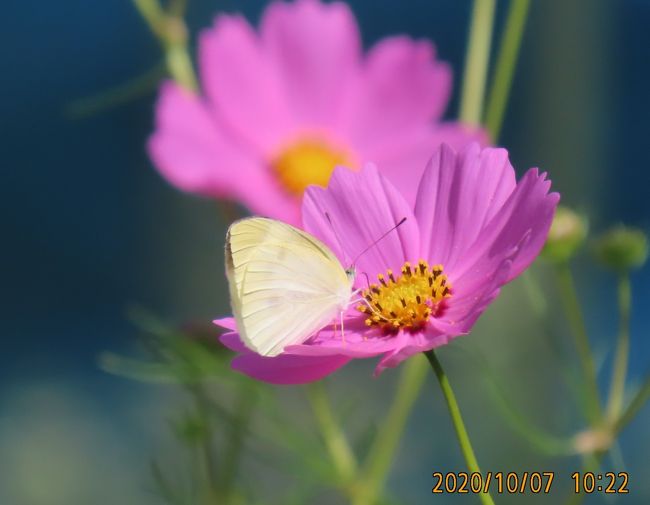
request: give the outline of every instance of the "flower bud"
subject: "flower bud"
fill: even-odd
[[[596,452],[607,451],[611,446],[614,440],[612,433],[608,430],[603,428],[601,429],[591,429],[580,432],[574,437],[573,444],[576,453],[581,454],[592,454]]]
[[[585,218],[568,208],[563,206],[558,206],[543,250],[542,255],[547,259],[554,262],[561,263],[568,261],[577,251],[584,242],[588,231],[588,223]]]
[[[597,239],[595,246],[595,253],[597,260],[607,268],[620,272],[625,272],[642,266],[648,258],[648,239],[645,233],[641,229],[619,225],[606,232]]]

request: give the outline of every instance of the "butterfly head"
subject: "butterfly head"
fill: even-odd
[[[353,285],[355,281],[356,277],[356,267],[352,264],[350,267],[345,270],[346,276],[351,286],[352,285]]]

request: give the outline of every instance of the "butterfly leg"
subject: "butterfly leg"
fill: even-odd
[[[343,313],[341,310],[340,315],[340,322],[341,326],[342,340],[343,344],[345,344],[345,339],[344,326]]]

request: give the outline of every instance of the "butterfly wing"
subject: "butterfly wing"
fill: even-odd
[[[314,237],[285,223],[265,218],[248,218],[233,223],[229,229],[226,241],[226,268],[233,311],[241,338],[248,347],[265,356],[274,356],[282,352],[285,346],[304,342],[312,334],[331,322],[348,303],[351,295],[351,285],[341,264],[328,247]]]

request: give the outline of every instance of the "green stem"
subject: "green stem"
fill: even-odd
[[[142,16],[155,36],[162,40],[165,36],[164,31],[164,21],[166,16],[163,9],[157,0],[133,0],[135,6]]]
[[[146,94],[150,94],[156,89],[157,85],[165,75],[165,66],[161,62],[140,75],[125,83],[106,90],[93,95],[74,100],[65,109],[65,113],[73,119],[81,119],[104,111],[113,107],[119,106]]]
[[[488,131],[494,141],[498,139],[502,125],[505,111],[521,44],[522,37],[530,5],[530,0],[511,0],[509,13],[506,21],[506,25],[501,39],[494,77],[487,104],[485,124]]]
[[[187,9],[188,0],[170,0],[168,9],[170,14],[180,17],[184,15],[184,14]]]
[[[404,430],[407,420],[417,398],[426,377],[427,365],[426,361],[420,356],[412,356],[403,366],[393,401],[386,418],[380,427],[367,456],[361,479],[352,501],[353,505],[369,505],[375,503],[382,490],[391,465],[393,461],[393,457]]]
[[[569,264],[561,264],[556,267],[556,272],[560,295],[567,318],[573,334],[580,361],[585,383],[587,395],[587,414],[592,425],[596,426],[602,423],[602,412],[598,388],[596,370],[591,349],[584,319],[577,294],[571,270]]]
[[[158,39],[164,49],[166,66],[170,75],[178,84],[191,91],[195,91],[199,88],[189,53],[187,29],[182,16],[185,7],[183,2],[176,2],[171,4],[169,13],[164,10],[158,0],[133,0],[134,4],[153,33]]]
[[[357,471],[357,464],[356,459],[342,430],[336,421],[331,408],[325,387],[322,382],[317,382],[309,385],[307,390],[313,413],[319,426],[323,438],[333,464],[336,468],[340,478],[343,483],[347,484],[352,481]]]
[[[480,469],[475,455],[457,402],[455,396],[448,379],[433,349],[424,353],[428,359],[435,374],[438,380],[447,404],[462,452],[468,469],[470,473],[480,473]],[[480,493],[479,496],[483,505],[494,505],[494,502],[489,493]]]
[[[607,409],[607,419],[612,422],[619,418],[623,408],[630,342],[629,327],[631,304],[631,292],[630,279],[627,273],[620,274],[618,285],[618,303],[620,320],[618,337],[608,404]]]
[[[482,120],[485,85],[488,67],[495,7],[495,0],[475,0],[473,8],[466,53],[460,109],[460,120],[471,125],[480,125]]]
[[[165,45],[165,58],[168,70],[173,79],[181,86],[190,91],[195,91],[199,88],[189,53],[186,41],[172,40]],[[183,21],[179,21],[178,27],[184,29],[184,25],[179,24]]]
[[[629,404],[614,426],[614,431],[616,435],[631,421],[650,398],[650,375],[645,381],[641,387],[633,397]]]

